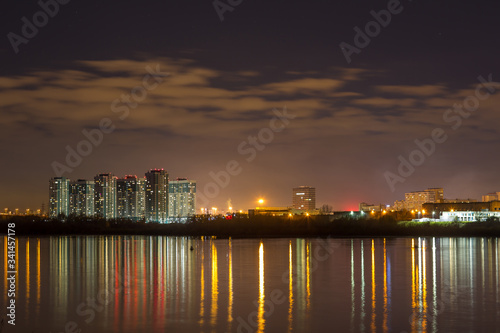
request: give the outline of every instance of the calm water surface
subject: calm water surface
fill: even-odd
[[[184,332],[488,332],[500,332],[499,256],[500,244],[497,238],[448,238],[280,239],[249,240],[173,237],[118,236],[83,236],[79,237],[17,238],[17,269],[16,326],[4,325],[3,332]],[[7,305],[7,237],[0,237],[0,250],[3,258],[0,303],[3,310]]]

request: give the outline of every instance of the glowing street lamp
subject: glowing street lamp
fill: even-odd
[[[258,202],[261,206],[264,202],[264,199],[260,198],[258,201]]]

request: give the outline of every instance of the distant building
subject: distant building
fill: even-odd
[[[167,213],[168,205],[168,173],[163,169],[153,169],[146,173],[146,209],[145,214],[146,222],[153,222],[166,223],[168,215]]]
[[[70,214],[80,215],[87,216],[94,216],[94,211],[95,207],[94,200],[94,189],[95,185],[94,181],[89,181],[81,179],[69,183],[69,210]]]
[[[440,216],[442,212],[472,211],[479,212],[489,212],[487,211],[496,212],[494,211],[500,212],[500,201],[493,201],[489,202],[469,202],[447,203],[427,203],[422,206],[425,211],[427,216]]]
[[[178,178],[174,181],[169,181],[168,186],[168,214],[169,220],[174,221],[180,220],[181,221],[186,221],[188,217],[195,215],[196,209],[196,181],[183,178]]]
[[[49,180],[49,217],[56,217],[60,214],[69,215],[69,186],[70,180],[65,177],[56,177]]]
[[[305,186],[301,186],[296,188],[293,188],[292,193],[292,208],[300,210],[311,211],[315,210],[316,202],[316,192],[314,187]]]
[[[424,203],[440,203],[444,201],[443,188],[430,188],[423,191],[417,191],[413,192],[405,193],[405,201],[396,201],[394,204],[393,209],[398,211],[407,210],[409,211],[414,210],[421,210]]]
[[[485,202],[495,201],[500,200],[500,192],[495,192],[491,193],[486,194],[488,195],[483,195],[482,197],[482,201]]]
[[[500,218],[500,212],[496,211],[454,211],[443,211],[440,215],[439,221],[448,222],[454,221],[461,222],[470,222],[485,221],[489,218]]]
[[[462,199],[458,198],[456,199],[444,199],[443,203],[469,203],[478,202],[478,200],[474,199],[469,199],[471,198],[466,199]]]
[[[406,205],[405,200],[398,200],[394,202],[393,210],[397,211],[401,211],[406,210]]]
[[[371,215],[366,212],[361,210],[362,211],[337,211],[333,212],[333,216],[330,219],[330,221],[340,219],[353,219],[357,220],[362,219],[366,219]]]
[[[146,182],[145,178],[138,178],[135,176],[128,175],[123,178],[117,179],[117,217],[120,218],[130,219],[136,221],[141,220],[145,218],[145,190]]]
[[[257,215],[278,216],[289,216],[291,213],[293,216],[292,209],[288,207],[256,207],[258,208],[248,210],[248,215],[251,217]]]
[[[423,191],[419,191],[407,193],[405,193],[405,205],[407,210],[421,210],[424,203],[436,203],[443,202],[444,198],[443,197],[443,188],[432,188]]]
[[[363,202],[359,204],[359,211],[369,212],[373,211],[377,212],[381,212],[387,208],[387,206],[382,204],[374,205],[376,204],[370,204]]]
[[[110,173],[96,175],[94,179],[95,185],[94,196],[95,216],[100,217],[107,219],[112,219],[117,217],[116,196],[116,180],[117,178]]]

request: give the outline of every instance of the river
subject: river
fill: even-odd
[[[3,332],[178,332],[482,332],[500,331],[499,253],[500,244],[497,238],[425,238],[229,239],[149,236],[62,236],[58,237],[16,237],[16,268],[15,327],[7,323],[6,308],[10,301],[8,294],[7,237],[0,237],[0,250],[3,258],[1,307],[4,320]]]

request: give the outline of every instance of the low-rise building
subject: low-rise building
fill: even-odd
[[[377,212],[381,212],[386,209],[387,209],[387,205],[381,204],[370,204],[363,202],[359,204],[359,211],[370,212],[372,211]]]
[[[496,201],[500,200],[500,192],[493,192],[482,196],[482,201],[485,202]]]
[[[493,212],[489,211],[446,211],[441,213],[439,220],[443,222],[450,222],[454,221],[459,222],[470,222],[485,221],[489,218],[493,217],[500,218],[500,211]]]
[[[475,211],[479,212],[481,211],[492,212],[496,211],[500,212],[500,201],[492,201],[490,202],[469,202],[447,203],[427,203],[423,205],[423,209],[426,213],[424,214],[427,216],[441,216],[441,212],[458,212]]]

